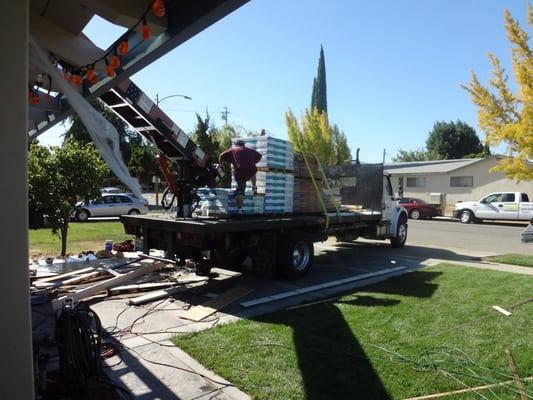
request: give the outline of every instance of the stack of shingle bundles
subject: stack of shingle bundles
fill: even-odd
[[[225,189],[219,188],[215,189],[207,188],[199,188],[196,193],[200,199],[199,204],[195,213],[198,215],[208,216],[231,215],[236,215],[238,211],[235,201],[235,189]],[[242,210],[244,215],[258,215],[263,214],[264,200],[264,196],[254,196],[251,190],[246,190],[245,192]]]
[[[304,159],[304,155],[300,152],[294,152],[294,168],[293,172],[295,177],[306,178],[311,178],[310,171],[316,179],[321,180],[322,176],[320,172],[317,160],[315,156],[311,154],[306,153],[305,156],[309,165],[309,170],[306,164]]]
[[[316,184],[321,188],[322,182],[318,164],[316,157],[311,154],[305,154],[305,158],[309,166],[305,163],[304,156],[301,152],[294,152],[294,174],[295,178],[294,185],[294,213],[317,213],[322,211],[318,198],[317,192],[310,176],[314,176]]]
[[[294,184],[294,213],[322,213],[323,211],[322,205],[319,199],[319,195],[315,187],[310,179],[300,178],[296,177]],[[341,201],[340,190],[332,187],[330,192],[322,185],[322,181],[316,181],[318,186],[319,193],[321,193],[322,200],[327,211],[335,211],[338,207],[340,210]]]
[[[264,199],[264,214],[279,214],[292,213],[293,211],[294,191],[294,176],[291,174],[282,172],[266,171],[258,171],[256,175],[256,181],[258,196],[262,196]],[[251,183],[249,180],[246,187],[247,191],[252,189]],[[236,182],[232,180],[232,187],[236,189]]]
[[[294,184],[294,213],[317,213],[322,211],[319,203],[317,194],[314,186],[311,180],[305,178],[295,177]]]
[[[294,156],[293,147],[291,142],[269,136],[259,136],[255,137],[240,138],[246,143],[247,147],[257,150],[258,152],[262,154],[262,158],[257,165],[258,168],[269,170],[293,171]]]
[[[257,180],[257,187],[258,193],[264,194],[264,210],[265,214],[274,214],[291,213],[293,212],[294,190],[294,176],[291,174],[279,172],[265,172],[259,171],[256,176]]]
[[[319,199],[319,192],[327,211],[336,211],[336,206],[340,207],[340,190],[332,187],[330,192],[323,181],[318,162],[315,156],[311,154],[305,154],[306,163],[304,159],[304,155],[300,152],[296,152],[294,158],[294,173],[295,177],[294,194],[294,213],[314,213],[323,212],[322,204]],[[315,177],[315,182],[318,188],[318,193],[312,181],[311,176]]]

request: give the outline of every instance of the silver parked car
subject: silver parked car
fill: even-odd
[[[114,217],[126,214],[134,215],[139,214],[146,214],[148,211],[148,203],[144,198],[138,199],[140,198],[124,194],[106,194],[97,199],[87,202],[82,202],[78,203],[75,209],[72,213],[72,217],[81,222],[87,221],[89,217]]]

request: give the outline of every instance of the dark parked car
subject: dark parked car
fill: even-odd
[[[436,206],[434,206],[421,199],[415,198],[401,198],[399,201],[400,206],[404,207],[407,211],[409,218],[417,220],[423,218],[431,218],[440,214]]]

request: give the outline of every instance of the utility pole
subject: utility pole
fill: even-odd
[[[230,113],[227,106],[224,106],[223,109],[222,113],[221,111],[222,116],[222,120],[224,120],[226,126],[228,123],[228,116]]]

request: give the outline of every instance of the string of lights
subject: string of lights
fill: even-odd
[[[73,66],[61,60],[57,60],[56,63],[62,70],[62,77],[74,85],[80,85],[85,80],[92,84],[97,83],[100,79],[98,73],[94,70],[97,63],[105,62],[105,74],[111,78],[116,76],[116,71],[121,65],[121,58],[127,55],[130,50],[129,38],[140,25],[139,33],[144,41],[151,39],[151,30],[147,20],[147,15],[151,11],[158,17],[163,17],[165,14],[165,7],[164,0],[153,0],[149,4],[136,23],[132,26],[117,40],[115,45],[110,47],[101,57],[85,65],[79,66]],[[38,80],[33,83],[29,88],[29,102],[34,105],[39,103],[40,99],[37,89],[43,86],[42,79]],[[48,96],[51,89],[51,79],[48,75]]]

